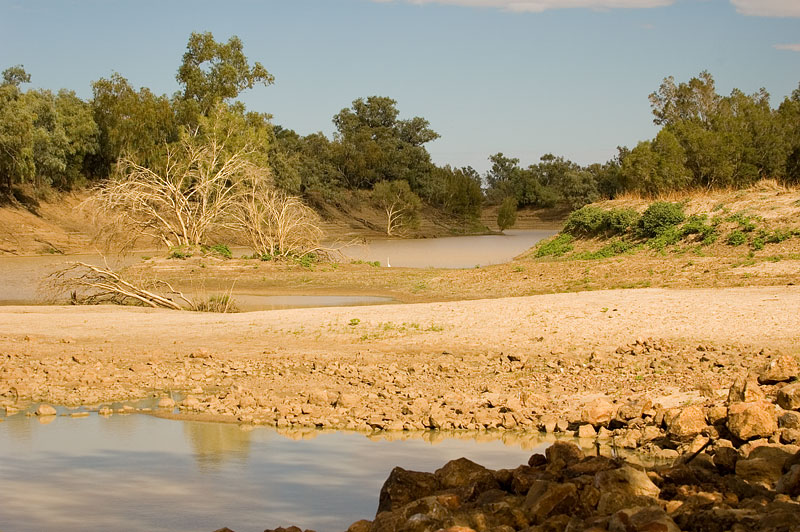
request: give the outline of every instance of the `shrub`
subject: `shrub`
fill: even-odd
[[[613,257],[614,256],[633,251],[637,246],[630,242],[619,240],[615,240],[598,250],[593,252],[585,252],[578,255],[575,258],[579,260],[594,260]]]
[[[659,201],[652,204],[646,209],[639,220],[638,225],[642,236],[649,238],[657,237],[661,235],[681,223],[685,218],[682,205],[678,203],[674,203]]]
[[[655,250],[661,251],[668,246],[673,245],[680,241],[683,237],[683,233],[675,226],[670,226],[665,228],[656,236],[648,240],[647,245],[651,248]]]
[[[640,216],[634,209],[628,208],[622,208],[618,209],[611,209],[606,212],[604,222],[605,230],[614,234],[620,234],[626,232],[638,224]]]
[[[706,223],[707,219],[707,215],[692,215],[682,227],[681,232],[683,237],[697,234],[703,245],[708,245],[713,243],[718,238],[718,233],[715,226]]]
[[[232,252],[226,244],[216,244],[210,247],[209,250],[228,259],[232,258]]]
[[[728,220],[738,223],[741,231],[746,232],[751,232],[755,230],[756,226],[754,222],[752,217],[741,213],[736,213],[728,218]]]
[[[638,213],[634,209],[626,208],[604,210],[598,206],[588,205],[571,213],[568,218],[563,231],[574,236],[593,236],[603,233],[611,235],[623,234],[636,225],[639,219]]]
[[[599,207],[591,205],[587,205],[570,213],[566,222],[563,232],[575,236],[592,236],[597,234],[604,228],[606,211]]]
[[[743,244],[747,242],[747,237],[742,231],[736,230],[729,235],[727,239],[727,244],[733,246],[738,246]]]
[[[574,236],[564,233],[562,233],[551,239],[541,242],[536,248],[535,256],[539,258],[547,256],[560,256],[573,250],[572,242],[574,241]]]

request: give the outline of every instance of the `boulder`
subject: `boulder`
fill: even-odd
[[[480,493],[493,489],[498,489],[499,485],[492,471],[466,458],[458,458],[460,459],[450,461],[434,473],[435,478],[441,489],[465,489],[469,490],[473,493]]]
[[[545,454],[548,464],[559,464],[563,467],[581,461],[584,457],[584,453],[576,444],[569,442],[557,441],[545,450]]]
[[[752,450],[746,459],[741,459],[737,461],[735,468],[736,474],[741,478],[752,483],[758,483],[770,488],[781,479],[783,472],[783,465],[794,455],[779,447],[767,446],[761,446]]]
[[[616,419],[624,422],[633,419],[642,417],[644,411],[649,410],[652,406],[652,401],[647,398],[640,398],[638,399],[630,400],[618,408],[616,415]]]
[[[439,490],[439,483],[435,475],[430,473],[410,471],[396,466],[391,472],[381,489],[379,497],[378,513],[394,510],[420,498],[429,496]]]
[[[729,390],[728,400],[728,404],[732,404],[738,402],[751,402],[763,400],[765,396],[763,392],[759,387],[757,377],[752,373],[745,376],[738,377],[731,386]]]
[[[539,480],[534,483],[527,495],[523,505],[523,509],[530,520],[534,523],[540,523],[549,517],[561,514],[572,513],[578,501],[576,484],[570,483],[559,483],[543,480]]]
[[[755,402],[743,402],[731,404],[728,409],[728,417],[727,426],[731,433],[741,440],[748,440],[760,437],[769,437],[777,431],[777,418],[774,406],[770,403],[766,401],[759,401]]]
[[[614,514],[609,522],[608,528],[609,532],[680,532],[680,528],[675,523],[660,507],[656,506],[640,507],[623,509]]]
[[[158,409],[159,408],[168,409],[172,409],[174,408],[176,403],[175,402],[172,398],[168,397],[163,397],[161,398],[160,398],[157,404]]]
[[[346,532],[369,532],[372,525],[372,521],[362,519],[352,524],[348,528]]]
[[[598,398],[586,404],[581,413],[581,422],[590,424],[596,427],[602,425],[608,424],[614,416],[616,412],[616,408],[607,398]]]
[[[800,374],[797,361],[794,357],[787,355],[781,355],[769,361],[763,368],[758,375],[758,382],[762,384],[775,384],[781,382],[788,382]]]
[[[681,439],[686,439],[694,436],[700,433],[707,428],[706,417],[705,412],[703,408],[695,405],[680,409],[675,415],[671,415],[667,427],[668,435]]]
[[[778,405],[785,410],[800,410],[800,382],[791,384],[785,386],[778,391],[777,400]]]
[[[791,466],[791,467],[787,473],[781,477],[777,484],[776,489],[778,493],[787,495],[791,497],[796,497],[800,496],[800,464],[796,464]]]
[[[616,492],[621,492],[632,495],[638,495],[657,498],[661,490],[650,479],[646,473],[629,465],[625,465],[620,468],[602,471],[598,472],[595,476],[593,485],[603,493]]]

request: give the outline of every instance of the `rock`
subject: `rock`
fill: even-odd
[[[175,402],[172,398],[168,397],[164,397],[160,398],[157,404],[158,409],[159,408],[168,409],[173,409],[175,406]]]
[[[778,493],[787,495],[791,497],[796,497],[800,496],[800,464],[796,464],[791,466],[791,467],[787,473],[781,477],[777,484],[776,489]]]
[[[762,369],[758,376],[758,382],[762,384],[775,384],[781,382],[787,382],[793,379],[799,374],[797,361],[794,357],[787,355],[781,355],[768,362]]]
[[[548,464],[555,465],[560,465],[562,468],[568,465],[581,461],[584,457],[584,453],[576,444],[569,442],[557,441],[545,450],[545,454]]]
[[[786,410],[800,410],[800,382],[797,383],[789,384],[780,389],[777,394],[777,402],[780,407]]]
[[[736,469],[736,465],[739,459],[739,453],[732,447],[722,447],[715,450],[713,461],[717,469],[723,474],[733,473]]]
[[[749,374],[746,376],[737,378],[731,386],[729,390],[728,400],[728,404],[732,404],[738,402],[751,402],[763,400],[765,397],[758,384],[758,380],[754,374]]]
[[[653,483],[645,472],[637,469],[629,465],[625,465],[616,469],[601,471],[595,475],[594,483],[594,487],[605,493],[617,491],[633,495],[639,495],[651,497],[657,497],[661,490]]]
[[[613,515],[609,522],[608,528],[609,532],[680,532],[680,528],[675,523],[660,507],[656,506],[642,508],[641,507],[624,509],[619,511]]]
[[[791,411],[787,411],[782,413],[779,417],[778,422],[779,427],[789,429],[800,429],[800,412]]]
[[[690,406],[680,410],[677,414],[670,417],[667,427],[669,435],[681,439],[685,439],[696,435],[702,432],[707,426],[705,413],[702,407],[696,406]]]
[[[326,390],[313,389],[308,394],[307,402],[312,405],[321,406],[328,406],[331,402],[329,398]],[[337,400],[338,403],[338,397]]]
[[[372,522],[368,520],[360,520],[352,524],[348,528],[346,532],[369,532],[372,526]]]
[[[35,413],[38,416],[55,416],[57,413],[56,409],[50,405],[46,404],[40,404]]]
[[[652,400],[645,398],[642,398],[634,400],[630,400],[618,408],[616,415],[616,419],[620,421],[627,421],[633,419],[642,417],[644,411],[649,410],[652,406]]]
[[[707,409],[707,418],[710,424],[713,425],[723,424],[726,420],[727,416],[727,408],[724,406],[713,406]]]
[[[493,473],[486,468],[465,458],[450,461],[434,473],[435,478],[439,485],[443,489],[465,489],[473,493],[480,493],[493,489],[498,489],[499,485]]]
[[[559,483],[543,480],[539,480],[531,487],[524,501],[523,508],[529,519],[534,523],[540,523],[551,516],[573,512],[578,499],[577,494],[577,486],[572,483]]]
[[[539,429],[547,433],[551,433],[555,432],[556,428],[557,420],[555,416],[549,415],[543,415],[539,420]]]
[[[759,437],[769,437],[777,431],[777,418],[774,406],[770,403],[766,401],[759,401],[755,402],[743,402],[731,404],[728,409],[728,418],[727,425],[732,434],[741,440],[748,440]]]
[[[752,450],[747,459],[739,460],[736,464],[735,471],[738,476],[747,481],[753,483],[759,483],[769,488],[780,480],[783,473],[783,465],[794,455],[778,447],[766,446],[762,446]]]
[[[581,422],[590,424],[596,427],[602,425],[608,424],[614,416],[616,412],[615,406],[607,398],[598,398],[585,405],[581,413]]]
[[[420,498],[430,496],[439,489],[439,482],[434,474],[421,472],[410,471],[396,466],[390,474],[381,489],[379,497],[378,513],[394,510]]]
[[[597,434],[596,430],[594,428],[591,424],[582,425],[578,428],[577,435],[580,438],[588,438],[592,439],[596,438]]]
[[[336,400],[335,406],[342,408],[352,408],[358,406],[362,400],[358,394],[350,393],[341,393]]]

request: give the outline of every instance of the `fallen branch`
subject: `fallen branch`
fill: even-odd
[[[56,299],[68,293],[72,304],[97,304],[110,303],[124,305],[149,306],[155,308],[165,308],[175,310],[195,310],[196,304],[164,281],[157,280],[138,285],[124,279],[117,273],[107,268],[103,268],[77,261],[49,275],[43,283],[43,288],[51,299]],[[184,307],[174,299],[185,302]],[[164,293],[175,297],[167,297]]]

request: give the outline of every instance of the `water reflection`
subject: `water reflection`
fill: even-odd
[[[201,468],[209,468],[220,467],[224,461],[229,459],[246,460],[250,447],[250,431],[247,427],[231,424],[194,422],[192,423],[181,423],[184,433],[191,444],[194,456]]]
[[[433,471],[452,459],[464,456],[492,468],[513,467],[525,462],[536,447],[534,439],[480,441],[466,434],[438,435],[419,433],[413,438],[393,436],[367,438],[364,434],[310,430],[277,432],[263,427],[246,432],[235,425],[171,421],[143,415],[101,417],[95,414],[81,420],[60,416],[47,426],[33,418],[17,414],[0,423],[0,446],[5,460],[0,461],[0,486],[4,486],[3,504],[0,510],[0,530],[30,531],[51,530],[211,531],[227,525],[238,532],[261,531],[268,527],[292,524],[321,531],[346,529],[353,521],[374,516],[379,489],[395,464],[410,469]]]

